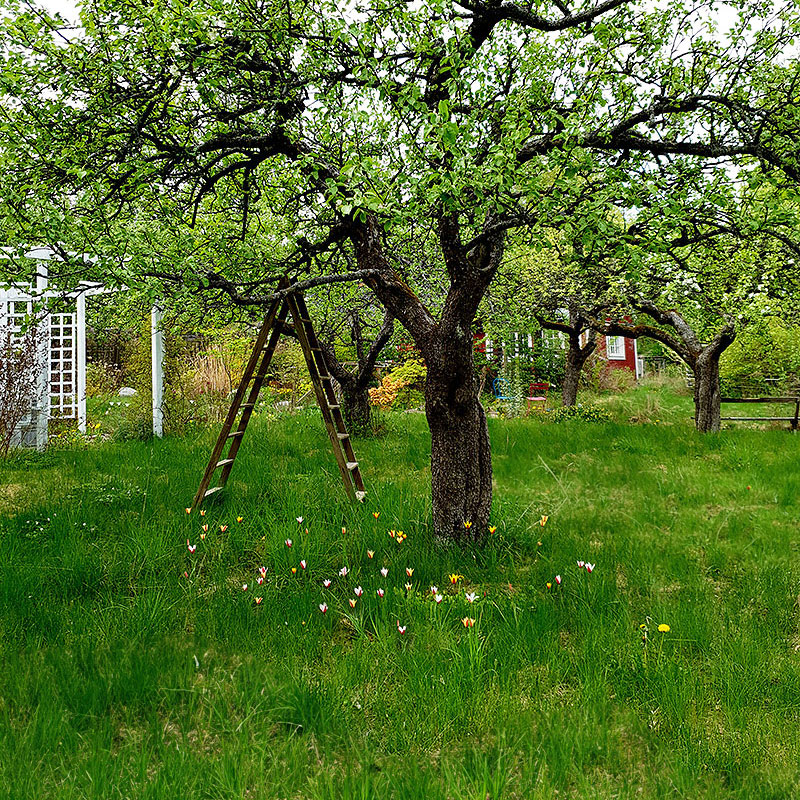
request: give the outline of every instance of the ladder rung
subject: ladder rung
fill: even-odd
[[[233,463],[234,459],[232,458],[227,458],[217,462],[216,467],[218,467]]]
[[[204,495],[203,496],[204,498],[214,494],[219,491],[221,491],[223,487],[221,486],[216,486],[205,491]]]
[[[358,462],[346,462],[346,466],[349,471],[352,471],[358,468]]]
[[[333,380],[331,376],[329,375],[319,375],[320,379],[324,381],[331,381]]]
[[[340,407],[340,405],[336,404],[330,404],[329,403],[328,408],[332,410],[335,409],[339,409]]]
[[[302,323],[310,324],[311,323],[311,319],[309,318],[304,318],[300,317],[298,321]]]
[[[241,404],[240,408],[251,408],[255,407],[255,403],[245,403]]]
[[[344,432],[346,433],[337,433],[337,436],[339,440],[349,439],[349,433]]]
[[[228,434],[227,438],[234,438],[242,436],[245,432],[243,430],[239,430]]]

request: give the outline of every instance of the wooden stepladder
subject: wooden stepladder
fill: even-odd
[[[333,380],[328,370],[303,297],[300,292],[293,292],[271,304],[259,331],[254,348],[232,402],[191,507],[196,508],[208,497],[220,491],[226,484],[259,395],[266,379],[270,363],[281,335],[293,328],[302,349],[325,425],[328,432],[347,493],[353,499],[363,500],[366,493],[361,475],[333,386]],[[221,470],[217,485],[210,486],[216,470]],[[285,278],[279,286],[280,290],[290,288],[291,283]],[[292,320],[289,326],[286,321],[289,314]]]

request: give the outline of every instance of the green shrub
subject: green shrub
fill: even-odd
[[[373,405],[385,410],[391,408],[409,408],[419,406],[424,400],[423,394],[427,370],[425,366],[421,360],[409,360],[383,376],[380,386],[369,390],[370,398]]]
[[[552,414],[548,415],[548,419],[554,422],[559,422],[576,419],[591,422],[609,422],[613,419],[610,414],[604,410],[596,406],[590,405],[586,406],[579,404],[574,406],[567,406],[555,410]]]

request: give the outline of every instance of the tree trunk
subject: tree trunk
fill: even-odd
[[[595,338],[593,330],[590,334],[590,339],[586,346],[581,347],[580,340],[580,333],[569,333],[569,347],[567,351],[565,362],[565,371],[562,386],[562,401],[564,406],[574,406],[576,402],[580,377],[584,364],[595,348]]]
[[[701,432],[719,432],[721,423],[719,363],[720,354],[708,347],[698,356],[693,370],[695,381],[694,389],[695,419],[696,429]]]
[[[342,411],[348,431],[352,433],[357,433],[369,431],[372,425],[371,403],[367,386],[359,381],[355,380],[340,384],[342,389]]]
[[[694,396],[696,429],[701,432],[719,432],[721,423],[721,415],[720,400],[721,396],[719,363],[722,354],[734,341],[736,332],[732,325],[729,325],[714,338],[712,342],[701,349],[690,363],[695,379]]]
[[[444,357],[429,360],[425,393],[426,413],[431,435],[432,508],[435,536],[441,540],[465,542],[483,540],[489,523],[492,497],[492,471],[490,443],[486,415],[478,397],[478,386],[472,368],[472,343],[470,337],[465,353],[459,353],[460,368],[451,359]]]

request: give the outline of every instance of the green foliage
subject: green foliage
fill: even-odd
[[[603,409],[593,405],[584,405],[579,403],[573,406],[566,406],[556,409],[548,415],[548,419],[554,422],[561,422],[571,420],[579,420],[598,423],[603,423],[611,421],[611,415]]]
[[[755,390],[766,394],[778,392],[800,385],[800,328],[788,326],[778,319],[769,317],[757,321],[745,331],[741,333],[723,355],[720,361],[720,376],[724,394],[736,396]]]
[[[424,400],[423,394],[425,381],[427,374],[427,369],[421,360],[409,359],[383,376],[380,386],[369,390],[371,402],[382,409],[387,410],[392,408],[405,409],[419,406]]]

